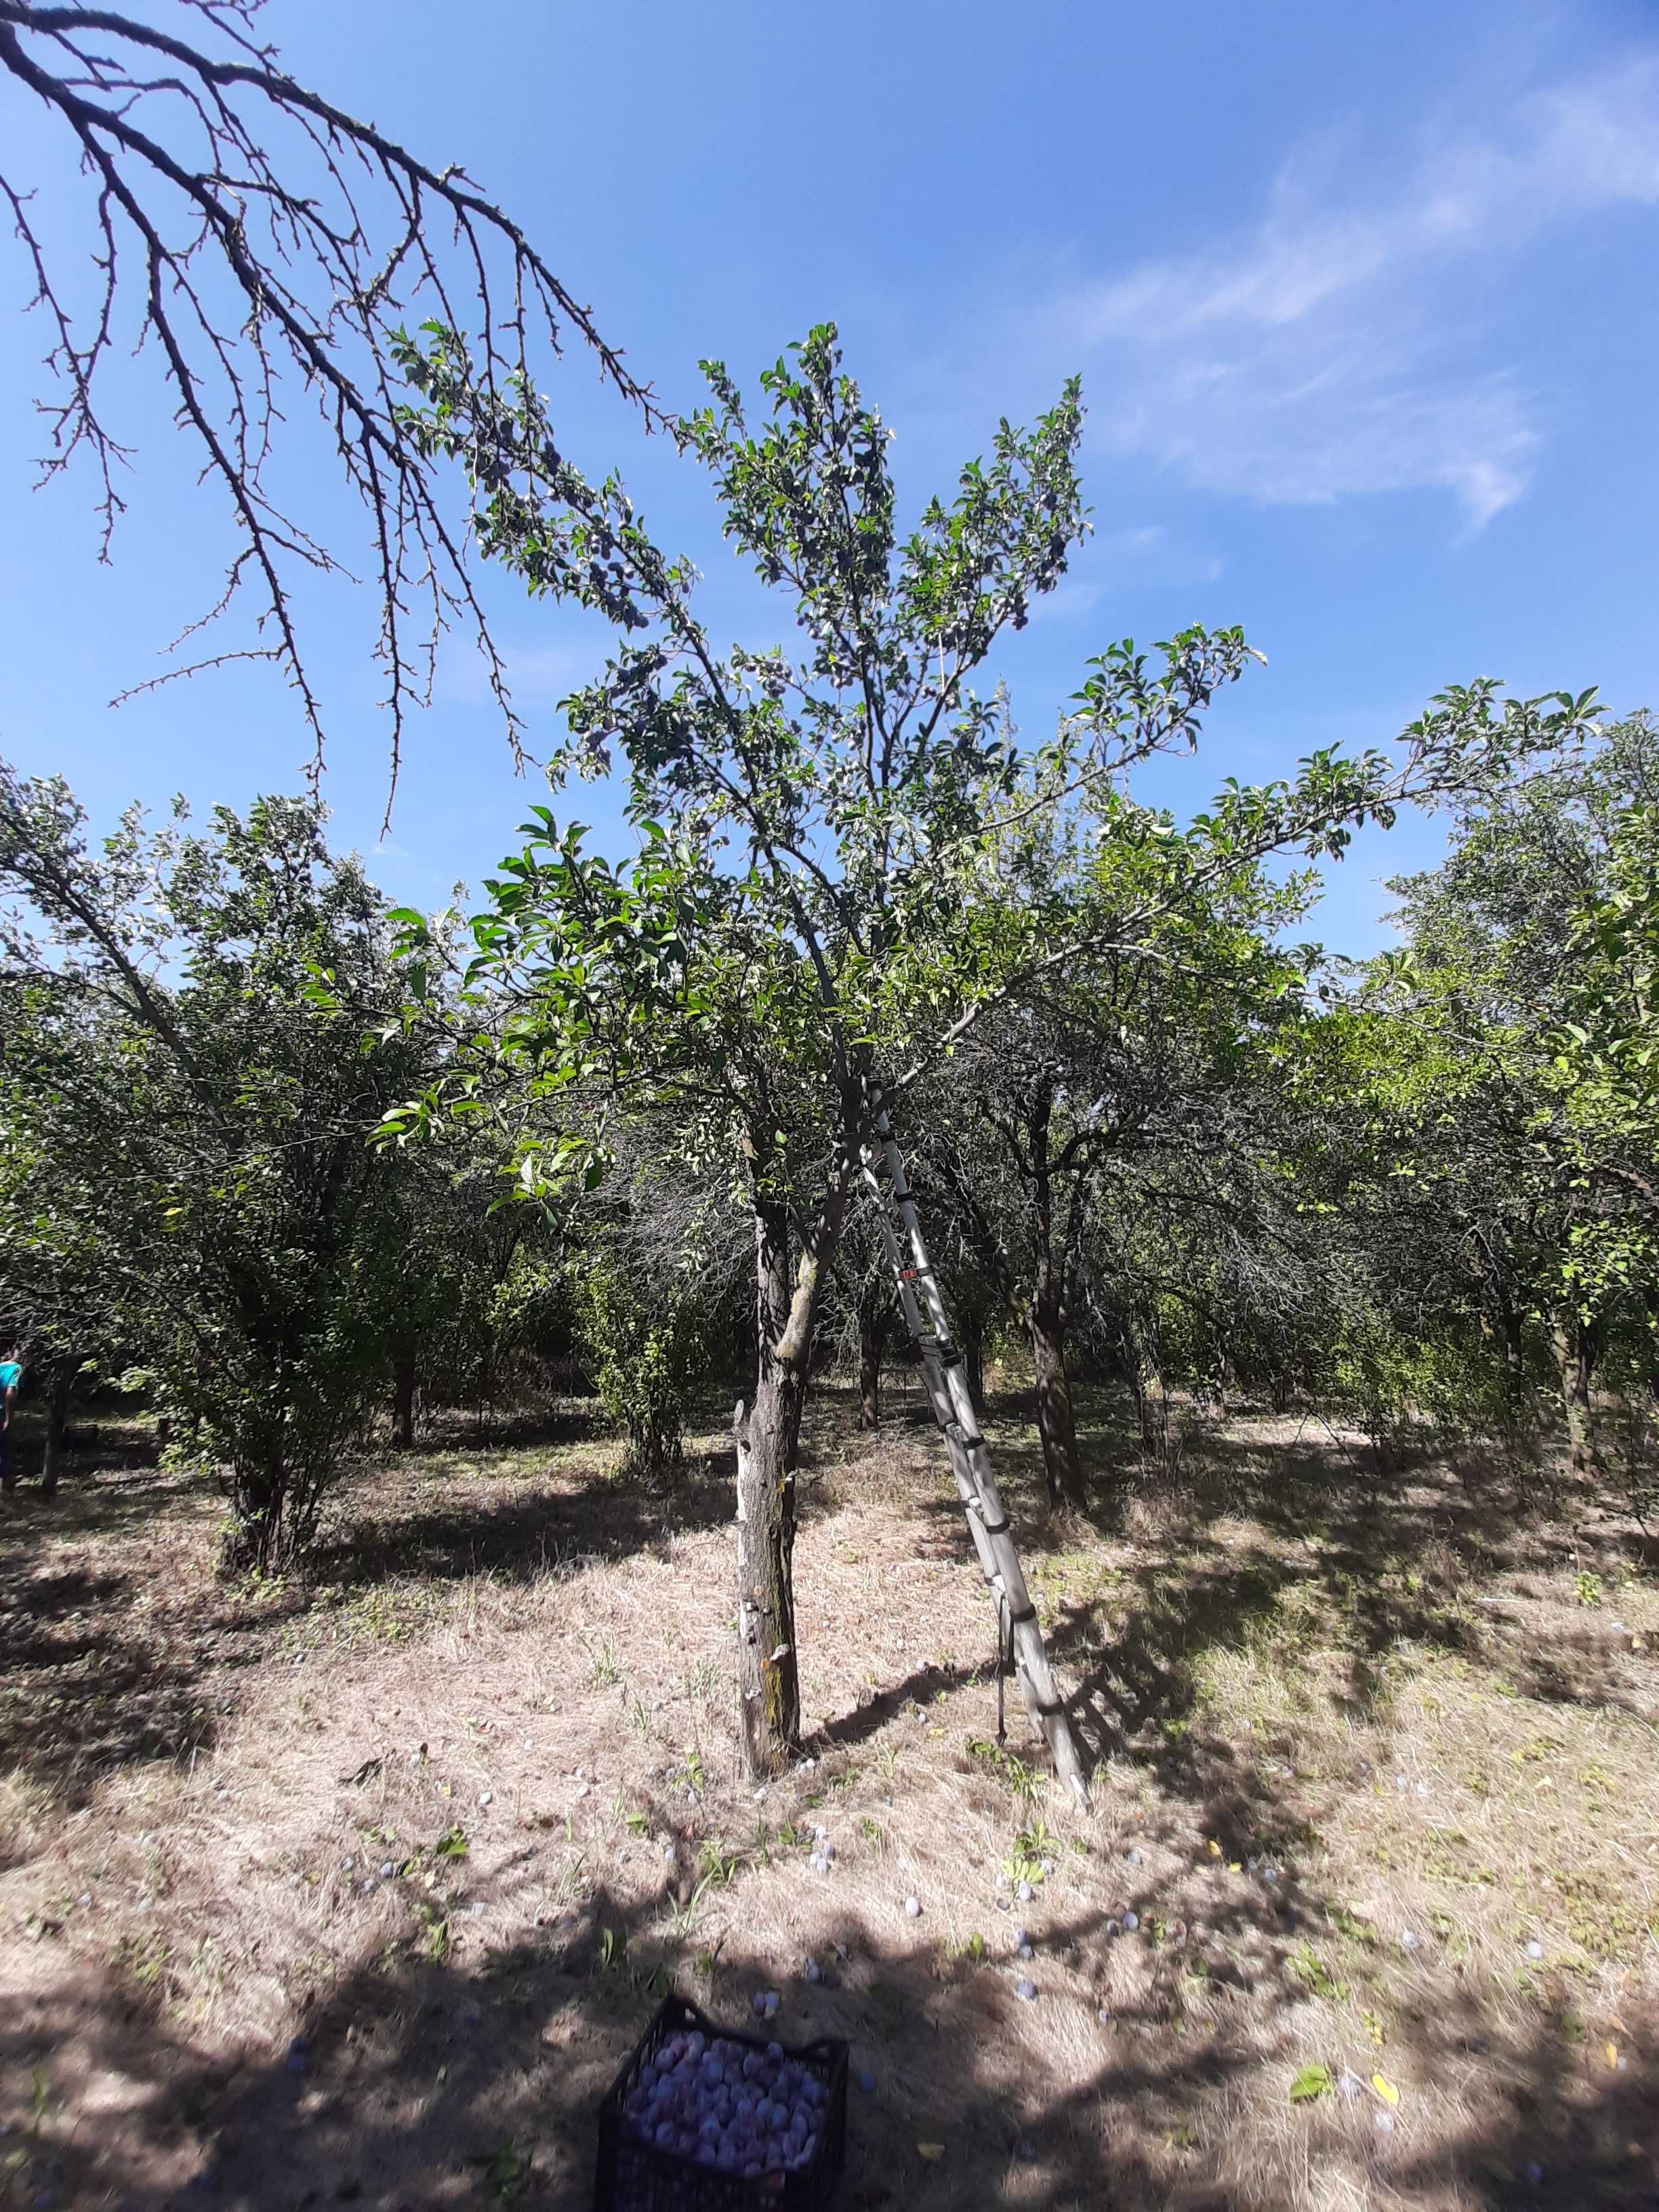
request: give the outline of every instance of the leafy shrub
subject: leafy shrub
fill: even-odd
[[[578,1324],[596,1389],[607,1412],[626,1433],[628,1471],[654,1485],[672,1481],[681,1463],[686,1412],[692,1391],[704,1370],[706,1340],[699,1303],[674,1282],[656,1285],[648,1298],[617,1264],[602,1259],[585,1263],[578,1301]]]

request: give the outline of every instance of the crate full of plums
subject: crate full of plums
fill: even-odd
[[[817,2212],[830,2204],[845,2160],[848,2050],[845,2041],[830,2038],[793,2045],[719,2027],[693,2004],[671,1992],[618,2073],[600,2108],[594,2212]]]

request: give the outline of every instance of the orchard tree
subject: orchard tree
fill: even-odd
[[[1000,1006],[978,1024],[928,1087],[929,1166],[951,1194],[988,1278],[998,1285],[1029,1340],[1048,1504],[1080,1511],[1090,1504],[1078,1444],[1069,1346],[1088,1304],[1110,1304],[1121,1363],[1138,1388],[1143,1347],[1130,1316],[1130,1291],[1107,1255],[1125,1249],[1128,1223],[1154,1200],[1187,1214],[1219,1249],[1238,1224],[1240,1169],[1272,1141],[1261,1070],[1273,1031],[1297,1017],[1307,960],[1271,940],[1306,908],[1311,885],[1299,879],[1277,886],[1251,861],[1158,917],[1128,950],[1109,943],[1037,977],[1017,1005]],[[1138,826],[1121,806],[1109,842],[1078,834],[1095,825],[1046,820],[1030,828],[1031,879],[1059,911],[1131,906],[1161,890],[1164,841],[1176,827],[1169,813],[1148,811]]]
[[[406,1165],[368,1141],[387,1105],[431,1066],[437,1034],[429,1017],[406,1014],[412,978],[392,957],[384,904],[356,862],[329,854],[314,802],[261,799],[244,818],[217,809],[207,835],[147,829],[136,810],[99,845],[61,780],[24,781],[0,763],[0,943],[21,1019],[7,1037],[0,1104],[0,1189],[10,1269],[59,1286],[52,1329],[70,1347],[117,1344],[155,1376],[161,1402],[222,1474],[231,1512],[223,1559],[229,1570],[284,1567],[304,1550],[328,1485],[349,1461],[382,1393],[388,1362],[379,1227]]]
[[[1599,739],[1471,793],[1456,809],[1450,854],[1440,868],[1395,881],[1407,945],[1369,969],[1358,1008],[1380,1025],[1370,1093],[1394,1154],[1394,1178],[1427,1210],[1458,1224],[1462,1273],[1493,1324],[1518,1383],[1529,1330],[1548,1345],[1557,1363],[1574,1468],[1590,1466],[1593,1379],[1614,1333],[1635,1333],[1653,1372],[1654,1283],[1659,1277],[1659,1035],[1653,996],[1659,942],[1659,734],[1644,714],[1609,726]]]
[[[501,1172],[507,1149],[495,1124],[461,1116],[444,1129],[441,1141],[405,1156],[387,1176],[379,1200],[366,1217],[356,1265],[368,1349],[378,1346],[388,1374],[394,1443],[405,1450],[415,1444],[418,1407],[473,1407],[482,1425],[505,1391],[532,1376],[544,1357],[568,1352],[574,1327],[565,1251],[558,1227],[529,1209],[501,1207]],[[419,1008],[430,1040],[440,1009],[437,994],[428,987]]]
[[[621,1126],[612,1119],[605,1130],[609,1170],[600,1186],[583,1196],[568,1217],[569,1270],[579,1336],[594,1388],[625,1438],[624,1469],[652,1487],[666,1488],[677,1479],[682,1464],[684,1430],[694,1399],[714,1372],[722,1334],[721,1316],[730,1317],[734,1273],[740,1283],[745,1255],[733,1248],[733,1213],[727,1183],[689,1173],[678,1147],[647,1120]]]
[[[1086,527],[1075,466],[1083,414],[1075,383],[1029,431],[1000,425],[988,453],[901,534],[883,422],[842,370],[833,326],[823,326],[761,378],[771,419],[755,425],[724,367],[707,365],[714,403],[684,426],[725,506],[726,533],[782,599],[794,644],[721,649],[695,611],[691,563],[661,554],[615,481],[594,492],[573,543],[592,553],[600,605],[624,590],[638,633],[566,707],[572,768],[623,766],[638,849],[617,861],[590,851],[582,829],[540,809],[476,923],[476,974],[510,1009],[493,1044],[532,1075],[555,1118],[560,1092],[589,1085],[677,1124],[689,1164],[730,1172],[750,1214],[759,1351],[751,1399],[738,1409],[739,1686],[744,1747],[751,1771],[774,1772],[799,1741],[799,1706],[792,1570],[797,1437],[828,1274],[855,1187],[886,1141],[912,1088],[988,1015],[1083,954],[1117,944],[1132,958],[1159,921],[1251,856],[1289,846],[1340,851],[1352,828],[1492,748],[1532,742],[1540,721],[1578,709],[1497,703],[1494,686],[1449,696],[1409,734],[1402,759],[1316,754],[1289,784],[1229,788],[1185,831],[1121,801],[1125,773],[1158,753],[1190,746],[1204,708],[1249,658],[1239,632],[1188,630],[1149,655],[1121,644],[1096,661],[1049,744],[1023,749],[1001,691],[976,692],[974,674],[1058,580]],[[534,471],[548,432],[533,393],[510,406],[468,380],[453,344],[436,333],[411,371],[427,441],[471,469],[481,542],[544,589],[544,520]],[[972,1411],[917,1216],[907,1200],[902,1292],[919,1297],[941,1423],[984,1567],[1018,1632],[1023,1684],[1064,1770],[1081,1778]],[[1028,885],[1022,826],[1065,805],[1085,810],[1109,864],[1061,899]],[[603,1176],[602,1146],[573,1126],[526,1152],[526,1189],[562,1173]],[[1120,841],[1157,854],[1160,865],[1124,899],[1109,855]],[[442,1107],[437,1092],[415,1099],[389,1128],[409,1134]]]

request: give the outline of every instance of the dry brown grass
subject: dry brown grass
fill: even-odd
[[[1018,1720],[998,1748],[989,1621],[931,1437],[901,1392],[878,1439],[856,1436],[845,1396],[825,1393],[811,1427],[797,1571],[811,1765],[758,1795],[733,1771],[726,1589],[733,1570],[719,1443],[665,1505],[615,1481],[611,1448],[571,1417],[550,1440],[453,1446],[386,1467],[354,1495],[310,1584],[227,1593],[209,1580],[216,1508],[118,1437],[50,1506],[22,1492],[3,1530],[0,1762],[0,2185],[17,2203],[276,2205],[586,2202],[593,2103],[666,1978],[725,2014],[777,1987],[784,2034],[846,2033],[878,2087],[854,2095],[848,2206],[1370,2208],[1656,2203],[1654,1998],[1659,1989],[1659,1594],[1632,1531],[1580,1502],[1553,1513],[1535,1474],[1424,1464],[1390,1478],[1293,1421],[1238,1420],[1194,1439],[1180,1486],[1127,1488],[1102,1526],[1048,1532],[1035,1523],[1036,1467],[1017,1401],[992,1427],[1030,1533],[1032,1581],[1100,1767],[1086,1814],[1046,1783]],[[1020,1851],[1053,1864],[1025,1905],[1006,1886]],[[1101,1468],[1128,1459],[1104,1406],[1089,1442]],[[805,1863],[818,1824],[838,1852],[827,1879]],[[1316,2065],[1333,2086],[1291,2104],[1297,2069]]]

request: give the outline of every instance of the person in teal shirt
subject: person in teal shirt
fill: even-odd
[[[24,1372],[15,1347],[4,1347],[4,1357],[0,1358],[0,1487],[10,1492],[15,1486],[10,1462],[10,1431],[15,1400]]]

